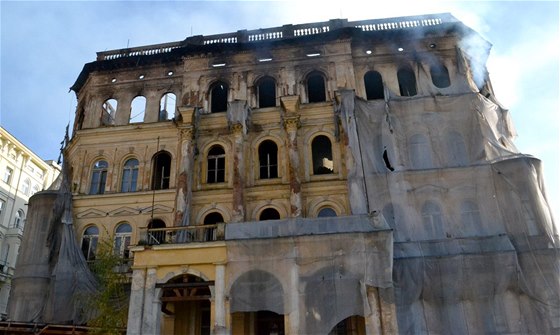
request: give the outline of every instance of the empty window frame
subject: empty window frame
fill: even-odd
[[[384,99],[384,88],[382,78],[380,73],[376,71],[368,71],[364,76],[364,83],[366,91],[366,99],[371,100]]]
[[[137,189],[138,169],[139,163],[137,159],[131,158],[126,161],[123,168],[121,187],[121,192],[135,192]]]
[[[88,261],[94,261],[96,256],[97,247],[99,234],[99,229],[95,226],[90,226],[85,229],[82,237],[81,248],[83,254],[87,262]]]
[[[413,96],[417,95],[417,91],[416,80],[414,73],[410,68],[406,67],[398,69],[397,76],[399,85],[400,95],[403,96]]]
[[[6,184],[10,184],[12,175],[13,173],[13,169],[9,167],[6,167],[5,172],[4,170],[4,174],[2,178],[2,179]]]
[[[324,75],[318,71],[313,71],[307,76],[306,85],[308,100],[309,103],[322,102],[326,101],[326,84]]]
[[[107,99],[102,105],[102,115],[101,119],[102,125],[114,125],[115,121],[115,119],[118,103],[116,99]]]
[[[107,179],[108,163],[103,160],[98,160],[93,165],[91,181],[89,195],[99,194],[103,194],[105,190],[106,180]]]
[[[441,210],[439,205],[432,201],[427,201],[423,204],[421,215],[422,217],[423,227],[426,232],[428,237],[433,238],[439,238],[443,237],[443,218]]]
[[[409,149],[410,161],[412,168],[419,169],[425,169],[433,167],[432,158],[431,147],[426,136],[421,134],[412,135],[409,141]]]
[[[225,112],[227,111],[228,95],[229,88],[228,84],[222,81],[218,81],[211,85],[210,90],[210,109],[211,113]]]
[[[211,147],[208,153],[207,162],[207,183],[220,183],[225,182],[225,152],[223,148],[219,145],[215,145]]]
[[[148,225],[148,232],[147,236],[148,240],[147,243],[151,245],[156,244],[161,244],[165,242],[166,232],[162,229],[166,228],[166,226],[165,222],[160,219],[152,219]],[[150,231],[150,229],[161,229],[163,230]]]
[[[272,208],[266,208],[260,213],[259,218],[260,221],[269,220],[276,220],[280,219],[280,215],[278,211],[276,209]]]
[[[223,216],[218,212],[211,212],[205,216],[203,223],[205,225],[215,225],[219,223],[223,223],[224,221]],[[203,235],[204,241],[215,241],[216,239],[216,228],[214,227],[209,227],[204,229],[204,233]]]
[[[278,148],[275,142],[271,140],[266,140],[260,143],[258,150],[260,173],[259,175],[260,179],[267,179],[278,178]]]
[[[165,151],[160,151],[154,155],[153,160],[152,185],[152,190],[156,190],[169,189],[170,185],[171,155]]]
[[[436,87],[441,88],[449,87],[450,85],[450,79],[448,70],[443,64],[438,62],[439,63],[433,64],[430,68],[430,73],[432,80],[432,82]]]
[[[176,95],[173,93],[165,93],[162,97],[160,101],[160,110],[158,120],[161,121],[170,120],[174,118],[175,117],[176,105]]]
[[[142,96],[137,96],[132,100],[131,105],[130,118],[129,123],[137,123],[144,122],[144,119],[146,107],[146,98]]]
[[[25,216],[24,210],[20,209],[15,213],[13,228],[23,228],[23,223]]]
[[[276,106],[276,83],[275,79],[269,76],[266,76],[259,79],[256,86],[257,90],[257,100],[259,108],[272,107]]]
[[[336,211],[333,208],[329,207],[324,207],[320,209],[317,215],[317,217],[336,217],[337,215]]]
[[[334,172],[334,165],[332,153],[332,145],[330,140],[327,136],[319,135],[313,139],[311,144],[313,165],[313,174],[317,175],[326,174],[330,174]]]
[[[122,223],[117,226],[115,232],[114,249],[114,254],[119,257],[126,259],[130,258],[129,248],[131,241],[132,230],[131,226],[127,223]]]

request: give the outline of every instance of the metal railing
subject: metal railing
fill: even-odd
[[[179,244],[208,242],[224,240],[225,232],[225,223],[218,223],[220,224],[207,225],[191,226],[164,228],[144,228],[140,229],[141,238],[138,244],[143,245]]]
[[[175,49],[189,44],[202,45],[207,45],[219,43],[233,44],[238,43],[269,41],[326,33],[333,30],[346,27],[355,27],[367,32],[376,31],[384,31],[433,26],[457,21],[451,14],[446,13],[442,14],[438,14],[381,19],[364,20],[358,21],[349,21],[346,19],[337,19],[321,22],[292,25],[290,24],[278,27],[250,30],[240,30],[236,32],[203,36],[201,35],[189,37],[185,40],[181,41],[122,49],[111,50],[97,53],[97,60],[110,60],[124,57],[161,54],[170,52]]]

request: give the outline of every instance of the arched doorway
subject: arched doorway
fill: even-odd
[[[202,278],[190,274],[186,274],[174,278],[163,284],[156,285],[156,287],[161,288],[161,311],[167,316],[164,322],[163,329],[165,334],[184,335],[211,335],[211,320],[210,303],[211,295],[210,286],[214,285],[214,281],[206,281]]]

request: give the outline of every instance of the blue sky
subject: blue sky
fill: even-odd
[[[511,113],[518,135],[515,144],[522,153],[530,154],[542,160],[548,196],[558,218],[560,199],[559,121],[560,69],[559,1],[401,1],[381,2],[368,0],[354,1],[299,1],[172,1],[119,1],[60,1],[56,2],[0,1],[1,26],[0,65],[0,124],[44,159],[56,159],[66,124],[72,124],[76,102],[75,94],[69,90],[85,63],[93,61],[99,51],[182,40],[191,35],[226,33],[244,29],[253,29],[342,18],[356,20],[444,12],[449,12],[477,31],[493,45],[488,64],[491,80],[498,99]]]

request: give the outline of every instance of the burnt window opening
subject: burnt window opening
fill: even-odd
[[[116,99],[107,99],[102,105],[102,115],[101,119],[102,125],[114,125],[117,108],[118,103]]]
[[[218,212],[211,212],[205,216],[203,223],[205,225],[214,225],[225,222],[224,221],[223,216]],[[216,228],[214,227],[209,227],[204,229],[204,241],[215,241],[216,239]]]
[[[272,208],[266,208],[260,213],[259,218],[260,221],[269,220],[278,220],[280,219],[280,215],[278,211],[276,209]]]
[[[315,71],[308,75],[307,80],[307,89],[308,99],[309,103],[322,102],[326,101],[326,89],[325,80],[323,74],[317,71]]]
[[[383,160],[387,169],[391,171],[394,171],[394,169],[391,164],[389,159],[387,150],[385,149],[384,148],[383,155]]]
[[[366,92],[366,99],[371,100],[384,99],[384,90],[382,78],[380,74],[376,71],[368,71],[364,76],[364,81]]]
[[[319,135],[314,138],[311,145],[312,147],[313,174],[317,175],[326,174],[332,174],[334,171],[334,166],[332,152],[332,146],[331,142],[329,138],[323,135]]]
[[[133,99],[131,103],[130,116],[129,123],[139,123],[144,121],[145,112],[146,108],[146,98],[142,96],[138,96]]]
[[[130,159],[125,162],[123,169],[121,188],[121,192],[134,192],[137,190],[138,170],[139,163],[137,159]]]
[[[223,148],[218,145],[214,145],[208,153],[207,163],[208,165],[207,172],[207,183],[218,183],[225,182],[225,152]]]
[[[95,261],[96,255],[99,233],[99,229],[95,226],[90,226],[86,228],[82,236],[81,249],[86,261]]]
[[[416,80],[415,76],[412,70],[408,68],[402,68],[397,71],[397,76],[399,84],[400,96],[413,96],[417,95],[417,91]]]
[[[257,83],[257,90],[258,104],[259,108],[272,107],[276,106],[276,83],[274,78],[266,76],[260,79]]]
[[[335,210],[329,207],[325,207],[319,210],[317,217],[337,217],[337,214]]]
[[[105,160],[98,160],[93,166],[92,176],[91,181],[89,195],[99,194],[104,194],[107,176],[108,164]]]
[[[259,145],[258,152],[259,155],[260,179],[267,179],[278,178],[278,149],[276,143],[270,140],[265,140]]]
[[[151,230],[149,229],[162,229],[166,228],[166,225],[164,221],[160,219],[152,219],[149,223],[147,229],[148,227],[148,232],[147,236],[148,240],[147,243],[150,245],[157,244],[161,244],[165,242],[165,236],[166,234],[164,230],[149,231]]]
[[[152,189],[157,190],[168,189],[170,185],[171,156],[170,154],[164,151],[162,151],[155,154],[153,160],[152,183]]]
[[[158,120],[161,121],[170,120],[174,118],[175,117],[176,103],[176,95],[173,93],[165,93],[160,100],[160,110]]]
[[[224,82],[218,81],[211,86],[210,93],[210,109],[211,113],[225,112],[227,111],[228,93],[229,89],[228,85]]]
[[[436,87],[441,88],[449,87],[450,85],[450,79],[448,70],[443,64],[439,63],[440,64],[435,64],[431,66],[430,70],[430,74],[432,79],[432,82]]]

